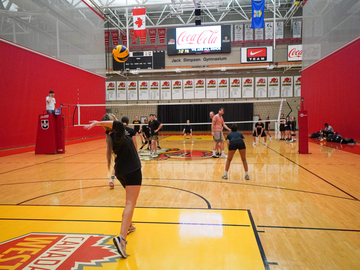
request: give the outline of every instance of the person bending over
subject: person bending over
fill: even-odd
[[[184,139],[183,143],[185,144],[185,142],[187,134],[189,134],[191,138],[192,144],[194,143],[193,139],[192,130],[192,125],[191,127],[190,122],[191,121],[187,120],[187,125],[184,125],[183,133],[184,137]]]
[[[261,120],[262,119],[258,119],[258,121],[255,125],[254,131],[253,134],[253,141],[254,139],[253,146],[257,145],[256,144],[256,138],[259,137],[263,137],[264,139],[264,146],[267,146],[266,139],[266,134],[264,129],[264,125]],[[259,141],[260,143],[260,138]]]

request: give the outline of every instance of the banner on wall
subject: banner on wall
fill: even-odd
[[[243,33],[244,32],[243,28],[243,24],[235,24],[234,29],[234,41],[242,41],[244,40]]]
[[[221,78],[216,80],[218,80],[218,98],[228,98],[229,96],[229,80],[226,78]]]
[[[113,46],[115,46],[119,45],[119,31],[117,30],[113,30],[112,32],[111,30],[112,42]]]
[[[252,77],[245,77],[247,78],[242,78],[242,97],[245,98],[254,98],[254,82]]]
[[[127,84],[127,99],[130,100],[137,100],[137,81],[128,81]]]
[[[266,62],[272,62],[273,60],[273,51],[271,46],[267,46],[269,47],[255,47],[249,48],[251,47],[245,47],[241,48],[241,63],[247,63]]]
[[[159,100],[160,92],[159,81],[150,81],[150,90],[149,94],[150,96],[150,100]]]
[[[267,78],[265,77],[256,77],[255,80],[255,98],[266,98],[267,96]]]
[[[280,97],[280,77],[268,77],[268,96],[269,98]]]
[[[230,98],[241,98],[241,78],[230,78]]]
[[[169,80],[163,80],[165,81],[161,81],[161,100],[171,100],[171,81]]]
[[[282,21],[278,22],[276,22],[276,27],[275,31],[276,39],[283,39],[284,37],[284,22]]]
[[[173,101],[175,99],[180,100],[178,99],[183,99],[183,93],[182,80],[178,79],[180,80],[172,80],[172,97]]]
[[[294,97],[301,97],[301,76],[294,76]]]
[[[117,84],[117,100],[125,100],[127,99],[126,90],[126,83],[122,81],[118,81]]]
[[[194,80],[190,79],[186,79],[188,80],[183,80],[184,94],[184,99],[194,99]]]
[[[106,84],[106,100],[110,101],[112,100],[116,100],[116,82],[114,81],[107,81]]]
[[[272,40],[273,38],[273,22],[267,22],[265,25],[265,40],[270,40],[268,39]]]
[[[291,76],[282,76],[281,79],[281,97],[293,97],[293,77]]]
[[[149,35],[150,43],[155,43],[156,41],[156,37],[157,29],[149,29]]]
[[[251,28],[251,24],[246,24],[244,25],[245,37],[245,41],[252,40],[253,40],[253,29]]]
[[[205,97],[205,79],[197,79],[193,80],[195,81],[195,99],[204,99]]]
[[[258,28],[254,30],[255,34],[255,40],[263,40],[264,38],[264,34],[263,34],[264,32],[262,28]]]
[[[300,20],[294,20],[293,23],[293,38],[301,38],[302,25],[302,21]]]
[[[146,31],[145,35],[140,37],[140,44],[144,44],[142,45],[146,44],[147,36],[147,30],[144,31]]]
[[[121,32],[121,36],[122,44],[126,46],[127,46],[127,38],[126,31],[125,29],[123,34],[123,32]]]
[[[216,99],[217,97],[217,79],[206,79],[206,98],[212,99]]]
[[[133,45],[137,44],[137,37],[135,35],[134,30],[130,30],[130,36],[131,44]]]
[[[166,28],[159,28],[158,31],[159,38],[159,42],[163,44],[164,43],[165,43],[166,32]]]
[[[139,100],[149,100],[149,82],[147,81],[141,81],[137,82],[139,83]]]
[[[105,41],[105,47],[108,47],[109,46],[110,32],[109,31],[105,31],[104,33]]]

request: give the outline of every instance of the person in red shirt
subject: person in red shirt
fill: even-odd
[[[213,118],[211,130],[212,130],[212,135],[214,136],[214,140],[213,153],[212,157],[218,157],[216,154],[217,147],[217,143],[220,143],[221,154],[221,158],[228,158],[225,154],[224,147],[223,128],[225,128],[229,131],[231,131],[231,130],[225,123],[222,116],[225,112],[225,108],[220,108],[219,112]]]

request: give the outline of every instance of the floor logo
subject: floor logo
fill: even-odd
[[[111,262],[115,262],[115,259],[119,257],[114,246],[106,244],[113,236],[81,234],[57,234],[32,233],[1,243],[0,244],[0,269],[65,269],[70,270],[81,269],[85,266],[101,266],[102,263]]]
[[[176,160],[192,160],[197,159],[210,158],[212,154],[213,153],[209,151],[191,150],[181,150],[177,148],[172,148],[174,149],[168,149],[166,152],[160,153],[156,160],[169,160],[167,159]]]

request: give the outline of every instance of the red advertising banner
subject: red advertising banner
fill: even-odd
[[[167,28],[162,28],[158,29],[159,38],[159,42],[161,43],[165,43],[166,29]]]
[[[116,46],[119,44],[119,34],[118,30],[113,30],[112,32],[111,30],[112,42],[115,47]]]
[[[130,30],[130,34],[131,44],[135,45],[136,43],[137,45],[137,37],[135,35],[135,30]]]
[[[109,46],[109,42],[110,32],[109,31],[105,31],[105,46],[108,47]]]
[[[155,29],[149,29],[149,35],[150,43],[155,43],[156,41],[156,36],[157,30]]]
[[[146,44],[147,34],[147,30],[143,30],[145,31],[146,31],[146,32],[145,36],[141,36],[140,39],[140,43],[142,44]]]
[[[122,44],[126,46],[127,46],[127,40],[126,29],[123,34],[123,32],[121,32],[121,34]]]

